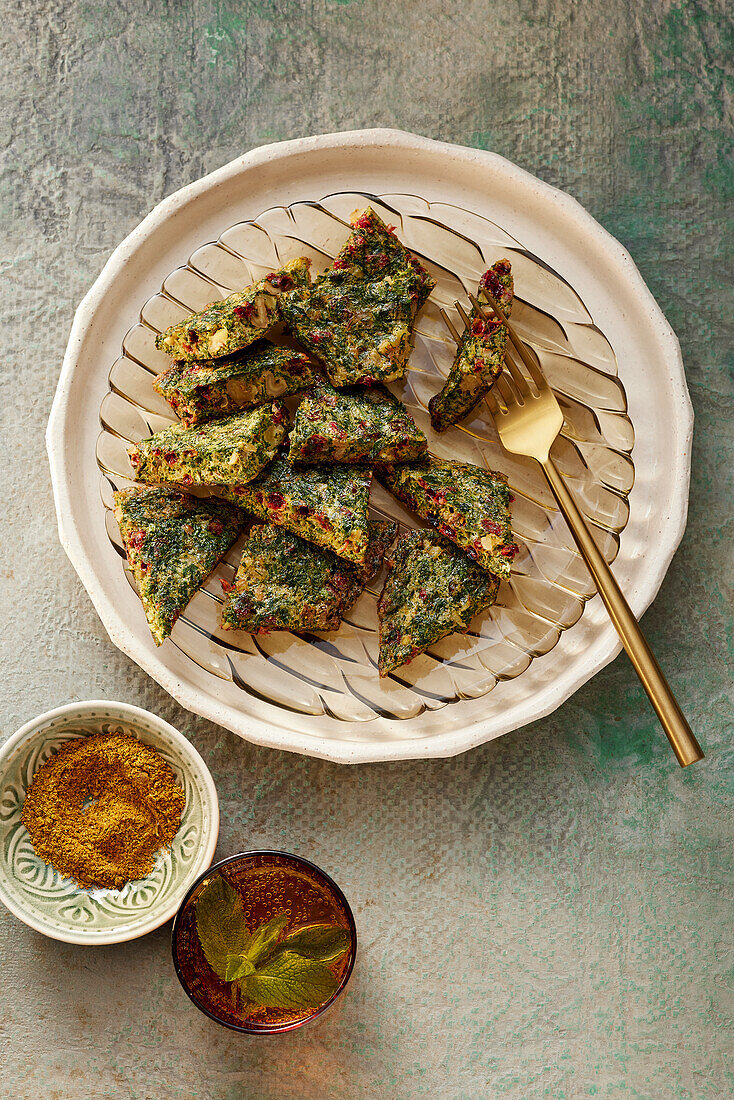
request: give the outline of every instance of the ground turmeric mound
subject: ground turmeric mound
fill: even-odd
[[[129,881],[146,877],[153,870],[155,854],[161,849],[169,848],[179,828],[186,798],[169,765],[158,752],[121,730],[69,739],[36,773],[28,789],[21,816],[38,856],[83,887],[120,888]]]

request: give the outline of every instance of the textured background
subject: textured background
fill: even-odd
[[[510,0],[500,4],[438,0],[189,0],[1,0],[0,208],[6,240],[0,261],[4,388],[1,415],[4,462],[0,713],[3,737],[36,713],[68,700],[107,696],[150,707],[187,732],[207,760],[218,785],[223,813],[220,855],[248,846],[280,846],[307,854],[333,872],[356,908],[362,955],[342,1012],[316,1029],[271,1041],[242,1039],[207,1021],[189,1005],[172,972],[167,929],[120,948],[86,950],[53,943],[0,912],[0,1093],[3,1097],[274,1098],[668,1098],[731,1097],[731,802],[727,756],[732,730],[732,389],[725,362],[731,346],[731,225],[731,34],[726,1],[636,3],[631,0]],[[696,420],[689,529],[645,626],[709,756],[702,765],[679,771],[624,656],[550,718],[455,760],[346,768],[255,748],[186,713],[111,645],[58,542],[42,437],[73,312],[112,249],[163,196],[257,144],[303,134],[384,124],[499,152],[578,198],[630,251],[681,339]]]

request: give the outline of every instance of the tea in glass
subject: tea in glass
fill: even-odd
[[[237,1030],[255,1033],[291,1030],[322,1014],[343,991],[353,968],[356,951],[356,927],[345,897],[330,877],[308,861],[283,852],[260,851],[233,856],[209,869],[191,888],[174,922],[172,947],[176,971],[185,990],[197,1006],[215,1020]]]

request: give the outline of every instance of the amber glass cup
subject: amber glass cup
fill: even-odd
[[[357,937],[353,914],[343,892],[324,871],[305,859],[285,852],[263,850],[237,854],[215,864],[196,880],[185,897],[175,918],[172,933],[172,952],[176,973],[186,993],[198,1008],[217,1023],[247,1034],[271,1034],[293,1030],[322,1016],[342,994],[349,980],[356,959]],[[249,931],[281,912],[288,915],[287,933],[310,924],[336,924],[349,935],[349,947],[343,955],[328,964],[337,982],[336,989],[327,1001],[307,1009],[266,1008],[241,1002],[231,984],[219,979],[206,960],[197,931],[196,916],[197,897],[219,875],[240,894]]]

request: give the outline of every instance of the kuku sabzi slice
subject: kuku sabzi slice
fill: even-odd
[[[296,287],[307,286],[310,282],[310,260],[302,257],[289,262],[281,269],[271,273],[261,280],[210,305],[200,312],[193,314],[156,337],[156,347],[179,361],[189,362],[228,356],[260,339],[279,319],[278,300]]]
[[[191,598],[238,536],[246,520],[239,510],[217,499],[201,499],[168,487],[129,489],[115,493],[114,515],[117,520],[130,567],[137,584],[148,623],[156,645],[160,645],[169,635],[176,620]]]
[[[338,391],[325,382],[319,382],[307,393],[298,408],[290,438],[289,458],[291,462],[311,465],[337,462],[350,464],[399,463],[418,458],[427,450],[426,436],[416,425],[404,405],[381,385],[370,389],[354,388]]]
[[[329,270],[310,288],[299,288],[281,302],[282,315],[300,342],[323,362],[334,386],[345,386],[357,383],[368,385],[403,377],[411,347],[411,333],[415,315],[435,285],[434,280],[416,258],[407,250],[372,209],[354,215],[353,232]]]
[[[330,550],[338,556],[362,566],[365,562],[368,549],[368,508],[372,469],[345,465],[297,469],[291,465],[284,450],[260,476],[249,484],[232,486],[213,486],[213,492],[238,505],[265,522],[284,527],[307,541]]]
[[[512,561],[518,549],[513,540],[508,507],[512,497],[504,475],[471,464],[442,460],[430,456],[422,462],[396,466],[377,467],[376,472],[381,482],[402,502],[463,550],[484,569],[502,578],[509,577]]]
[[[379,570],[385,550],[395,536],[395,524],[371,522],[369,526],[368,572],[347,562],[332,553],[300,538],[284,528],[271,525],[254,526],[245,545],[234,583],[221,582],[226,595],[221,620],[223,629],[241,629],[257,635],[278,629],[298,632],[335,630],[362,590],[367,579]]]
[[[340,271],[320,278],[311,288],[299,287],[281,300],[281,314],[300,343],[323,363],[331,381],[336,387],[357,384],[370,385],[403,377],[411,348],[410,342],[415,305],[421,289],[421,278],[411,269],[407,267],[377,281],[348,278]]]
[[[381,678],[408,662],[442,638],[454,633],[466,633],[472,618],[495,602],[499,585],[498,578],[486,572],[438,534],[427,530],[410,530],[399,539],[387,561],[388,573],[378,604],[380,639],[378,665]]]
[[[150,483],[171,482],[181,485],[204,484],[243,484],[252,480],[275,455],[286,433],[289,421],[288,411],[281,402],[273,402],[224,419],[191,428],[176,424],[140,442],[128,450],[137,480]]]
[[[312,385],[316,377],[313,366],[307,356],[288,348],[276,346],[265,340],[259,340],[233,357],[189,363],[177,362],[153,381],[153,388],[166,399],[186,427],[232,414],[237,411],[270,402],[277,398],[296,393]]]
[[[470,314],[470,324],[462,334],[450,372],[442,390],[429,401],[429,409],[433,429],[441,433],[471,413],[481,399],[487,394],[502,371],[508,337],[506,328],[493,313],[488,304],[483,311],[491,316],[489,321],[483,321],[475,307]],[[480,301],[486,301],[483,292],[486,287],[507,316],[511,313],[514,289],[510,262],[503,258],[486,271],[480,280],[478,297]]]
[[[413,305],[413,315],[422,306],[435,286],[435,281],[417,258],[400,242],[391,226],[386,225],[372,208],[355,212],[351,217],[352,233],[340,251],[326,275],[331,276],[338,271],[351,278],[375,281],[411,268],[418,277],[417,293]]]

